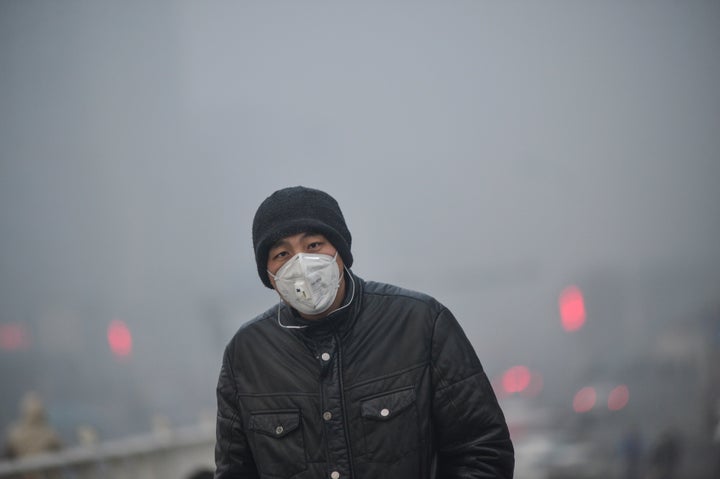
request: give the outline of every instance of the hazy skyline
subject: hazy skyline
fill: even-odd
[[[447,303],[465,326],[489,369],[500,370],[543,348],[530,340],[553,334],[550,322],[558,289],[598,270],[621,278],[680,272],[690,288],[709,276],[708,291],[677,291],[679,304],[716,300],[720,259],[720,55],[720,3],[711,1],[667,2],[361,2],[181,2],[3,1],[0,5],[0,322],[55,323],[58,330],[103,332],[107,322],[119,316],[148,335],[138,339],[137,369],[152,363],[171,390],[182,372],[165,373],[177,363],[202,379],[200,397],[211,396],[222,349],[234,329],[276,301],[257,279],[249,228],[256,208],[274,189],[299,184],[325,189],[338,199],[353,235],[354,271],[363,277],[421,289]],[[58,354],[72,354],[78,345],[70,339]],[[162,393],[149,391],[149,401],[163,402]],[[29,376],[27,387],[44,387]]]

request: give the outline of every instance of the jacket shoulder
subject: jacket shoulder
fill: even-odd
[[[277,315],[278,303],[264,312],[258,315],[252,319],[242,324],[229,341],[228,347],[231,347],[236,344],[240,343],[244,343],[248,341],[252,342],[258,335],[266,334],[269,328],[273,328],[275,319]]]
[[[436,314],[447,308],[433,297],[427,294],[409,289],[386,283],[371,281],[365,283],[364,293],[370,299],[375,298],[380,299],[384,297],[388,299],[395,299],[402,302],[407,305],[413,305],[420,308],[425,307]]]

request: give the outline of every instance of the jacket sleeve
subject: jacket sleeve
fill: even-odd
[[[228,346],[224,355],[216,392],[218,405],[217,414],[215,456],[216,468],[215,479],[258,479],[259,475],[250,449],[248,439],[243,429],[236,386],[232,371],[232,366]]]
[[[472,346],[457,321],[447,309],[442,309],[435,322],[432,343],[433,412],[434,438],[437,445],[437,479],[488,479],[493,478],[512,479],[514,469],[514,452],[506,422],[490,383]]]

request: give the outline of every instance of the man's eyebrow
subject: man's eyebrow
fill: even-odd
[[[289,242],[286,238],[282,238],[271,245],[270,250],[281,247],[285,247],[289,246]],[[323,236],[322,233],[315,232],[310,231],[302,233],[301,239],[305,239],[309,237],[318,236]]]
[[[285,238],[278,240],[275,242],[270,246],[270,250],[277,248],[289,246],[289,243]]]

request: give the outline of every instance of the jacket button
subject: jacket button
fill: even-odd
[[[325,421],[328,421],[332,419],[332,413],[329,411],[325,411],[322,416]]]
[[[283,433],[284,429],[282,426],[277,426],[275,430],[276,434],[279,435]]]
[[[340,477],[340,473],[337,471],[332,471],[330,475],[331,479],[339,479]]]
[[[385,408],[380,411],[380,415],[384,417],[387,417],[390,413],[389,409]]]
[[[321,359],[324,361],[329,361],[330,359],[330,354],[326,352],[321,354]]]

